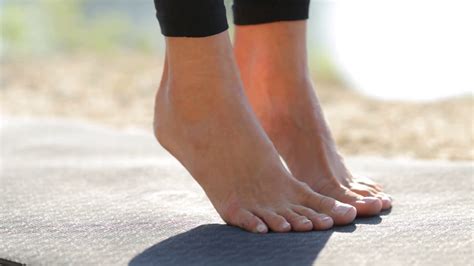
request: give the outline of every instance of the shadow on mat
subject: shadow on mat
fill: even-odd
[[[333,232],[352,233],[356,228],[355,224],[324,231],[316,231],[300,233],[283,233],[253,234],[231,226],[214,224],[200,226],[181,234],[169,238],[147,249],[132,259],[129,264],[130,266],[147,265],[270,265],[312,265],[327,242]],[[380,223],[381,219],[367,218],[360,223]]]

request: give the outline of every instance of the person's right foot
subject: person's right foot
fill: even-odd
[[[203,188],[212,203],[225,222],[242,228],[251,232],[265,233],[269,230],[280,232],[291,231],[326,230],[335,224],[340,225],[351,223],[356,215],[356,209],[352,206],[314,192],[308,185],[295,179],[284,167],[275,148],[259,124],[245,97],[234,60],[230,42],[226,33],[204,38],[167,38],[167,61],[161,85],[156,97],[154,126],[157,139],[166,149],[180,161]]]

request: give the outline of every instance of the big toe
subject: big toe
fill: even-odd
[[[364,197],[342,186],[333,186],[331,190],[326,189],[325,195],[329,196],[341,202],[349,204],[353,206],[357,209],[357,216],[371,216],[379,214],[382,209],[382,202],[376,197]]]
[[[339,225],[343,225],[351,223],[355,218],[357,215],[357,211],[355,207],[351,205],[336,201],[333,207],[331,210],[329,215],[333,218],[334,222],[334,224]]]
[[[363,197],[361,198],[349,203],[357,209],[357,215],[360,216],[373,216],[379,214],[382,209],[383,203],[381,200],[375,197]]]
[[[380,200],[382,203],[382,210],[386,210],[391,208],[392,206],[392,198],[388,195],[384,193],[379,193],[377,196]]]
[[[356,208],[348,204],[345,204],[334,199],[333,198],[324,196],[315,192],[311,192],[306,198],[306,206],[318,212],[328,214],[333,220],[335,225],[342,225],[351,223],[355,218],[357,214]]]

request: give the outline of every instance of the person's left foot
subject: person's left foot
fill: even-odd
[[[391,207],[391,198],[382,192],[382,187],[368,178],[353,177],[346,167],[342,158],[337,152],[335,143],[325,120],[308,73],[307,64],[304,53],[300,54],[305,48],[297,40],[304,30],[300,23],[280,23],[266,24],[260,27],[254,26],[237,27],[236,43],[234,48],[245,90],[253,109],[263,127],[294,176],[309,185],[314,191],[352,205],[356,208],[359,216],[378,215],[382,209],[387,209]]]
[[[259,88],[246,85],[246,91],[254,110],[267,133],[294,176],[309,185],[314,191],[352,205],[357,208],[358,216],[365,216],[376,215],[383,209],[391,208],[391,200],[389,196],[382,192],[382,187],[370,179],[353,177],[345,165],[343,159],[337,152],[335,143],[325,120],[310,80],[299,82],[280,80],[274,76],[263,82],[257,82],[261,85],[268,84]],[[269,93],[262,93],[265,89]],[[258,95],[254,94],[258,91]]]

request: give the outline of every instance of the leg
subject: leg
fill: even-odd
[[[315,191],[352,205],[356,207],[359,215],[373,215],[379,213],[383,205],[384,210],[392,205],[389,197],[381,192],[381,187],[367,179],[359,181],[350,174],[337,150],[329,129],[326,123],[309,75],[306,50],[306,20],[298,20],[250,25],[237,25],[236,32],[235,53],[246,92],[253,109],[267,133],[286,162],[293,175],[300,180],[305,182]],[[246,0],[236,0],[236,6],[241,1]]]
[[[180,30],[171,32],[174,37],[166,36],[166,55],[165,66],[161,84],[156,97],[154,126],[157,139],[165,148],[181,162],[201,186],[224,221],[252,232],[264,233],[270,230],[281,232],[292,230],[300,231],[329,229],[333,224],[348,224],[355,218],[356,211],[353,207],[317,193],[288,173],[280,161],[278,153],[256,118],[245,96],[227,31],[206,31],[210,28],[195,29],[193,20],[179,22],[188,24]],[[170,4],[186,6],[186,1],[168,0]],[[214,0],[202,0],[199,4],[215,3]],[[167,29],[167,22],[159,20],[163,28]],[[199,38],[184,38],[180,36],[199,36]],[[171,31],[164,30],[165,35]]]

